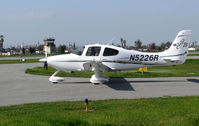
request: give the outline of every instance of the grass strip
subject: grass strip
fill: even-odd
[[[192,96],[190,97],[174,97],[160,98],[138,99],[129,99],[113,100],[109,100],[89,101],[89,109],[86,113],[85,109],[85,105],[83,101],[69,102],[62,102],[40,103],[28,104],[13,106],[4,107],[0,107],[0,126],[6,126],[10,125],[15,126],[74,126],[78,125],[85,126],[94,126],[92,125],[101,126],[128,126],[132,125],[137,126],[157,126],[161,125],[166,126],[199,126],[199,96]]]
[[[143,74],[136,69],[132,70],[123,71],[117,72],[115,72],[101,73],[109,77],[122,77],[129,78],[134,77],[132,78],[139,77],[175,77],[194,76],[199,76],[199,59],[188,59],[184,64],[175,66],[164,66],[150,67],[148,68],[148,72],[146,72]],[[36,68],[28,69],[24,72],[28,74],[40,75],[51,76],[56,70],[55,68],[49,67],[48,71],[43,69],[43,67],[34,67]],[[65,77],[91,77],[93,74],[93,72],[79,72],[69,73],[61,71],[58,74],[58,76]]]
[[[199,56],[199,54],[188,54],[188,56]]]

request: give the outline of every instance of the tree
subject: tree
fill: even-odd
[[[191,42],[190,47],[196,47],[197,45],[197,41],[193,41],[195,42]]]
[[[121,46],[122,48],[126,48],[126,39],[125,41],[122,37],[120,40],[121,42]]]
[[[65,53],[66,47],[66,45],[60,45],[57,50],[58,50],[59,53]]]
[[[30,47],[29,50],[30,54],[36,53],[35,52],[35,47]]]
[[[23,46],[22,50],[22,54],[25,54],[25,48]]]
[[[197,46],[197,41],[193,42],[195,43],[195,46]]]
[[[73,45],[73,49],[76,49],[76,46],[74,41]]]
[[[123,45],[125,49],[126,47],[126,40],[123,40]]]
[[[134,42],[136,50],[137,49],[138,49],[142,47],[142,43],[140,39],[139,39]]]
[[[160,46],[161,50],[165,50],[166,45],[163,41]]]
[[[44,45],[39,45],[37,48],[38,51],[43,51],[43,49]]]
[[[168,41],[167,41],[165,45],[165,48],[169,48],[171,46],[172,42]]]
[[[157,44],[153,43],[149,45],[149,48],[152,50],[156,50],[156,45]]]
[[[12,52],[13,51],[16,51],[17,50],[16,47],[11,47]]]
[[[4,36],[2,35],[0,35],[0,41],[3,42],[4,42]]]
[[[124,47],[123,42],[123,38],[120,38],[121,44],[122,49]]]

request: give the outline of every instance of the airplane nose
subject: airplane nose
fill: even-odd
[[[38,61],[42,62],[46,62],[47,60],[47,58],[43,58]]]

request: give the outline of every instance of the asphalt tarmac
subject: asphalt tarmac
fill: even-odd
[[[37,66],[41,66],[44,64],[0,64],[0,106],[13,105],[19,104],[40,102],[61,101],[71,101],[80,100],[84,101],[85,97],[91,100],[114,99],[119,99],[123,98],[128,99],[142,98],[157,97],[180,96],[188,96],[199,95],[199,77],[181,77],[159,78],[111,78],[111,81],[109,83],[96,85],[90,83],[88,78],[66,78],[65,82],[54,84],[48,81],[49,77],[45,76],[31,75],[23,73],[28,68]]]

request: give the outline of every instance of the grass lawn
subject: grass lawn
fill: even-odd
[[[172,77],[183,76],[199,76],[199,59],[188,59],[184,64],[175,66],[166,66],[150,67],[148,68],[148,72],[146,72],[143,74],[136,69],[135,70],[131,70],[116,72],[108,72],[107,74],[101,73],[110,77],[125,77],[129,78],[134,77],[167,77],[174,76]],[[50,66],[48,71],[44,70],[43,67],[36,67],[34,68],[25,70],[27,71],[25,72],[29,74],[42,75],[51,76],[56,70]],[[58,76],[66,77],[91,77],[93,74],[93,72],[81,72],[69,73],[61,71],[61,72],[58,73]]]
[[[199,54],[188,54],[188,56],[199,56]]]
[[[194,50],[196,51],[188,51],[191,52],[199,52],[199,50]]]
[[[42,103],[38,103],[21,105],[4,107],[0,107],[0,126],[80,126],[78,125],[85,126],[131,126],[129,125],[138,126],[157,126],[161,125],[166,126],[199,126],[199,96],[193,96],[191,97],[176,97],[160,98],[138,99],[131,99],[111,100],[89,101],[89,112],[84,110],[85,106],[83,101],[71,102],[64,102]]]
[[[0,64],[15,64],[28,63],[39,63],[39,59],[26,59],[25,61],[17,60],[0,60]]]

